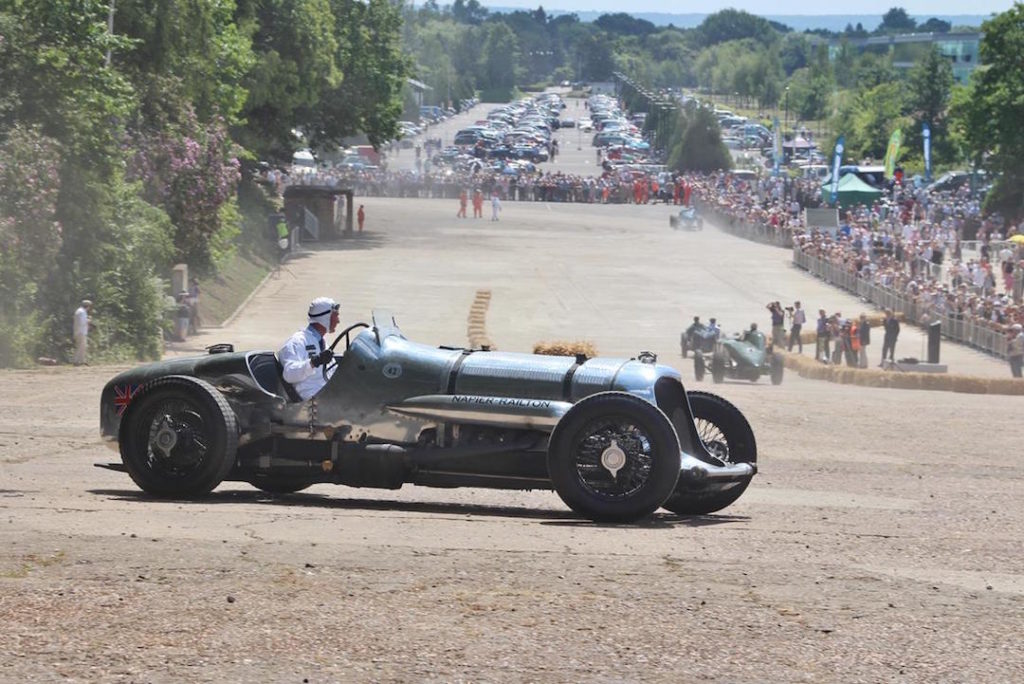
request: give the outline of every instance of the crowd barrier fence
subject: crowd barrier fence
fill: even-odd
[[[793,264],[826,282],[845,290],[881,308],[887,308],[903,315],[905,321],[924,326],[937,321],[941,322],[941,333],[943,337],[1004,359],[1007,355],[1008,338],[1005,332],[994,324],[961,314],[952,314],[942,311],[935,311],[932,305],[886,287],[873,283],[844,267],[829,262],[794,248],[793,253]]]

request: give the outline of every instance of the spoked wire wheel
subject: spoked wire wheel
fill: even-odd
[[[198,496],[209,492],[223,480],[233,467],[238,438],[236,418],[226,400],[209,384],[199,379],[182,376],[173,376],[160,379],[144,387],[132,401],[122,420],[120,432],[120,449],[123,462],[134,481],[146,492],[162,496]]]
[[[732,465],[740,463],[757,463],[756,444],[752,429],[743,414],[733,405],[719,396],[704,392],[688,392],[687,396],[692,410],[695,428],[706,451],[723,465]],[[723,509],[735,502],[744,492],[751,480],[752,475],[739,481],[720,484],[710,483],[695,486],[682,478],[675,491],[664,504],[664,508],[681,515],[704,515]]]
[[[564,502],[576,512],[594,520],[621,522],[637,520],[648,515],[658,508],[673,491],[679,475],[680,455],[678,438],[670,422],[657,407],[636,396],[621,392],[605,392],[587,397],[574,405],[559,423],[549,443],[548,468],[553,485]]]
[[[628,497],[639,491],[651,476],[653,461],[651,438],[642,428],[623,415],[592,420],[577,432],[571,447],[580,484],[589,492],[595,496],[612,501]]]

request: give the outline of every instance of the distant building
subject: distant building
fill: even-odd
[[[835,60],[845,42],[850,48],[860,52],[873,52],[877,54],[892,52],[893,64],[896,68],[910,69],[919,60],[932,45],[936,46],[941,54],[950,59],[954,78],[959,83],[966,83],[970,74],[979,64],[979,48],[983,34],[979,32],[960,32],[958,33],[919,33],[886,35],[863,38],[842,38],[828,42],[829,56],[831,60]]]

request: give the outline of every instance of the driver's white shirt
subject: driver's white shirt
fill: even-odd
[[[324,366],[313,368],[310,363],[310,359],[320,353],[323,338],[317,330],[310,326],[292,335],[277,353],[277,357],[283,368],[282,374],[285,381],[292,385],[303,400],[313,397],[321,390],[333,374],[335,369],[326,370]]]

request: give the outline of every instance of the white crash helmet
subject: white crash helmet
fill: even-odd
[[[339,310],[340,305],[331,298],[327,297],[317,297],[310,303],[307,314],[309,322],[315,322],[327,328],[329,325],[332,312]]]

